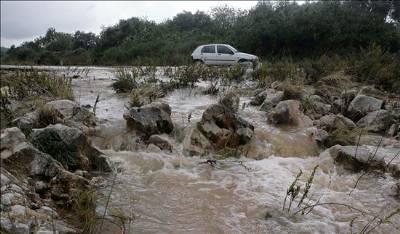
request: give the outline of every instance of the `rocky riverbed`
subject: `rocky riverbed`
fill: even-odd
[[[9,127],[1,130],[1,231],[12,233],[80,233],[90,224],[92,233],[220,233],[365,233],[396,233],[400,231],[400,141],[400,101],[398,96],[382,92],[371,87],[327,77],[312,86],[297,86],[276,82],[260,89],[255,82],[237,83],[221,86],[217,95],[206,95],[202,92],[208,83],[200,80],[195,87],[174,89],[151,103],[140,107],[129,107],[129,95],[115,93],[111,86],[115,78],[115,69],[101,67],[68,69],[61,67],[38,67],[71,77],[75,101],[55,100],[45,104],[46,110],[56,113],[58,123],[39,127],[34,126],[41,114],[36,110],[12,120]],[[71,215],[78,207],[89,191],[96,194],[91,222],[77,222]],[[157,69],[157,79],[166,80],[162,67]],[[345,80],[347,76],[335,74]]]

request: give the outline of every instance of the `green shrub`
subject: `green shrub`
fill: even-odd
[[[359,55],[355,61],[353,65],[348,71],[354,74],[357,81],[375,85],[379,88],[400,93],[400,53],[392,54],[375,44],[374,44],[366,49],[362,49]]]
[[[138,86],[140,70],[135,67],[130,68],[132,69],[122,68],[118,68],[115,73],[116,77],[116,81],[112,83],[112,88],[118,93],[125,93],[129,92],[134,88]]]

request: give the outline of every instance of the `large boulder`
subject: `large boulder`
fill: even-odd
[[[395,149],[381,148],[377,150],[376,147],[368,146],[345,146],[335,145],[320,155],[320,159],[325,161],[320,164],[326,164],[325,160],[329,160],[331,159],[336,163],[342,165],[345,169],[350,170],[356,171],[365,170],[377,170],[385,172],[390,172],[393,176],[398,177],[400,176],[400,158],[396,158],[396,154],[399,152]]]
[[[171,118],[171,110],[168,104],[163,103],[159,102],[153,102],[153,103],[139,107],[134,107],[124,114],[124,118],[127,122],[128,127],[138,130],[144,134],[148,137],[154,134],[170,133],[173,129],[173,124]]]
[[[73,128],[60,124],[52,125],[45,128],[39,129],[34,129],[31,135],[33,144],[40,150],[51,155],[56,160],[63,164],[63,166],[69,170],[75,170],[79,169],[84,170],[96,170],[109,172],[111,169],[109,164],[100,151],[93,147],[84,133],[80,130],[76,128]]]
[[[213,144],[216,149],[221,149],[225,147],[236,147],[240,145],[246,144],[252,137],[254,133],[254,127],[249,123],[243,119],[230,109],[223,105],[219,104],[212,105],[204,111],[201,121],[197,125],[199,129]]]
[[[317,121],[316,120],[316,125],[320,128],[329,132],[332,132],[339,129],[340,130],[350,130],[356,127],[356,126],[353,121],[347,118],[340,114],[337,115],[331,114],[324,116]]]
[[[368,131],[375,132],[383,132],[390,128],[391,125],[393,121],[392,117],[389,111],[385,110],[379,110],[377,111],[371,112],[369,113],[357,122],[358,126],[366,128]]]
[[[74,108],[79,107],[79,106],[76,102],[69,100],[66,99],[62,100],[57,100],[49,102],[44,105],[44,108],[53,109],[57,110],[58,112],[62,114],[63,118],[72,118],[72,117],[74,114]]]
[[[284,101],[281,101],[268,115],[268,121],[273,124],[278,125],[291,125],[303,127],[307,127],[312,126],[312,121],[300,111],[300,102],[296,100],[288,100]]]
[[[354,120],[358,120],[366,115],[370,112],[371,112],[379,110],[383,107],[384,102],[381,100],[373,97],[362,95],[357,95],[350,103],[347,110],[349,117]]]
[[[188,133],[185,137],[183,141],[183,153],[188,156],[201,155],[205,155],[209,153],[214,150],[214,149],[211,143],[207,137],[203,135],[201,131],[196,127],[190,129]]]
[[[61,164],[55,160],[49,155],[40,151],[28,142],[27,141],[25,136],[18,128],[14,127],[12,128],[8,128],[3,130],[1,134],[1,155],[2,165],[9,171],[17,175],[37,176],[46,177],[50,178],[55,176],[60,173],[63,169]]]
[[[279,91],[272,89],[271,90],[266,97],[260,107],[260,110],[263,111],[269,111],[274,107],[281,101],[282,101],[284,96],[284,92],[283,91]]]

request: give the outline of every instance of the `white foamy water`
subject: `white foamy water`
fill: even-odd
[[[367,174],[360,181],[357,187],[353,192],[354,183],[361,174],[343,170],[340,166],[324,161],[317,170],[306,204],[323,203],[342,203],[330,205],[317,206],[307,215],[296,214],[298,198],[293,204],[291,212],[281,210],[287,189],[301,169],[303,173],[299,181],[303,188],[314,166],[322,162],[318,156],[320,151],[313,141],[307,135],[305,129],[280,129],[267,124],[265,113],[259,111],[254,107],[247,107],[239,114],[255,126],[255,136],[250,145],[249,158],[229,158],[218,163],[216,169],[204,163],[204,158],[182,156],[181,143],[175,140],[173,153],[157,152],[143,148],[125,151],[114,151],[120,148],[120,144],[99,145],[110,159],[118,164],[121,170],[116,177],[116,182],[110,201],[109,210],[120,210],[125,216],[136,215],[134,221],[126,226],[126,233],[351,233],[359,233],[372,218],[345,206],[349,205],[369,213],[384,216],[400,206],[399,202],[389,195],[389,189],[397,180],[388,174]],[[128,100],[127,96],[114,93],[110,86],[114,77],[113,70],[109,68],[91,68],[87,78],[73,80],[75,97],[80,103],[93,105],[98,93],[101,99],[98,105],[97,116],[104,119],[114,119],[104,124],[103,128],[116,128],[109,134],[114,136],[124,131],[123,113]],[[171,92],[161,100],[171,105],[173,124],[182,127],[191,125],[200,119],[203,111],[210,105],[218,101],[216,97],[200,94],[194,90],[183,89]],[[371,233],[400,233],[400,216],[394,216],[391,223],[384,223]],[[119,229],[116,225],[108,224],[100,233],[118,233]],[[124,141],[131,136],[119,134],[119,141]],[[99,190],[104,194],[108,194],[110,186]],[[249,102],[249,97],[242,97],[241,102]],[[191,124],[186,118],[191,114]],[[108,178],[109,185],[113,178]],[[354,219],[353,227],[349,226]]]

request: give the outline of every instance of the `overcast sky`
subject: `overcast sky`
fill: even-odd
[[[6,47],[13,45],[18,45],[24,41],[31,40],[44,34],[49,27],[54,27],[57,31],[73,33],[77,30],[90,31],[96,34],[100,32],[102,26],[108,26],[116,24],[121,19],[126,19],[132,17],[145,17],[150,20],[161,22],[168,18],[171,18],[178,13],[184,10],[194,12],[198,10],[208,12],[212,7],[226,4],[235,8],[248,9],[256,5],[257,1],[163,1],[109,2],[103,1],[95,2],[91,1],[87,2],[68,1],[64,2],[34,1],[1,1],[1,46]]]

